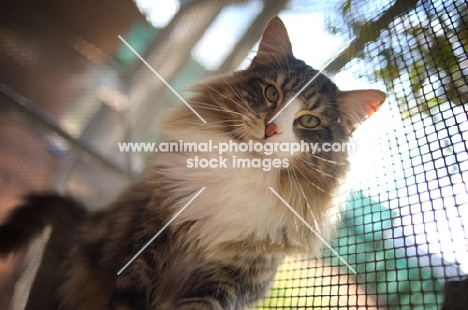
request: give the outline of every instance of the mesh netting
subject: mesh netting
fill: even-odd
[[[335,79],[340,87],[346,87],[350,76],[360,82],[385,86],[389,95],[387,102],[373,124],[366,124],[356,135],[357,146],[362,148],[359,159],[354,159],[354,190],[350,196],[341,226],[332,245],[347,262],[357,270],[356,276],[350,272],[332,252],[325,251],[324,256],[316,261],[296,257],[282,267],[271,296],[264,304],[263,308],[286,309],[308,308],[321,309],[343,308],[436,309],[464,309],[468,303],[466,295],[466,275],[468,271],[468,249],[466,224],[468,220],[466,179],[467,175],[467,94],[468,6],[463,2],[439,1],[380,3],[347,1],[349,13],[339,26],[346,25],[344,33],[357,36],[355,42],[363,42],[361,51],[349,47],[347,58],[351,60],[336,74]]]

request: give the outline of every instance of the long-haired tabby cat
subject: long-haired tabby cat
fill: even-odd
[[[34,196],[12,215],[0,229],[0,242],[9,241],[0,246],[2,254],[17,248],[48,223],[58,224],[67,212],[74,214],[79,227],[76,238],[62,263],[57,265],[56,307],[60,309],[242,309],[263,297],[270,287],[278,267],[287,254],[316,251],[322,242],[270,191],[270,186],[293,207],[297,213],[327,239],[336,219],[334,197],[349,167],[347,152],[293,153],[279,150],[270,156],[258,151],[242,152],[232,149],[222,155],[228,159],[226,167],[212,168],[188,167],[187,163],[196,156],[209,159],[218,157],[217,152],[184,152],[158,153],[154,164],[148,167],[142,179],[131,186],[105,210],[84,215],[76,203],[57,197],[53,208],[46,198],[40,204]],[[185,106],[178,107],[166,119],[161,131],[167,141],[205,143],[212,139],[213,146],[231,141],[259,143],[265,146],[267,142],[347,142],[357,126],[381,106],[387,95],[377,90],[341,91],[322,73],[294,99],[297,94],[318,72],[293,56],[291,44],[285,26],[277,16],[269,23],[265,30],[256,56],[248,69],[206,81],[194,89],[195,94],[188,102],[207,121],[206,125]],[[118,271],[203,187],[207,188],[118,276]],[[280,164],[267,169],[234,167],[231,161],[234,156],[250,160],[278,159]],[[273,123],[268,122],[292,99],[291,104],[275,118]],[[39,305],[30,305],[30,309],[39,309]]]

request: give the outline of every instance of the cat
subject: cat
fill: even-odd
[[[57,275],[60,279],[56,295],[58,309],[100,310],[105,309],[243,309],[254,304],[268,293],[278,267],[286,256],[295,253],[318,253],[322,242],[275,194],[273,190],[325,239],[329,239],[338,219],[337,204],[334,198],[342,185],[349,167],[347,151],[321,153],[277,151],[270,155],[257,151],[226,150],[221,156],[230,163],[233,158],[279,164],[267,167],[235,167],[231,165],[215,168],[205,168],[187,165],[196,157],[221,161],[219,149],[211,152],[159,152],[142,177],[128,188],[106,209],[77,217],[78,230],[67,256],[57,268]],[[382,105],[387,95],[379,90],[340,91],[331,80],[293,56],[291,43],[285,26],[279,17],[274,17],[265,28],[257,53],[249,67],[224,76],[211,78],[193,89],[194,95],[188,102],[199,115],[184,106],[176,107],[165,119],[161,127],[162,136],[169,142],[211,143],[215,145],[239,143],[254,143],[258,146],[293,142],[346,143],[356,128]],[[3,243],[5,227],[28,230],[29,226],[42,227],[48,221],[39,220],[39,211],[21,214],[27,222],[16,216],[22,211],[15,211],[0,228],[0,237]],[[9,247],[0,247],[2,253],[15,248],[36,233],[38,229],[23,234],[21,238],[12,237]],[[56,223],[63,215],[47,213],[50,222]],[[137,256],[138,251],[160,231],[159,235]],[[63,205],[62,213],[75,209]],[[295,96],[315,76],[313,82]],[[35,206],[38,211],[45,207]]]

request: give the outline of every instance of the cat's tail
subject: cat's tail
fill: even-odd
[[[3,257],[12,252],[17,251],[29,243],[29,241],[43,231],[44,227],[48,225],[56,226],[73,225],[79,223],[84,217],[86,213],[85,207],[69,197],[63,197],[56,194],[48,193],[46,194],[31,194],[25,197],[23,203],[12,210],[4,223],[0,224],[0,257]]]

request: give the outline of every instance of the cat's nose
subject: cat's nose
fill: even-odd
[[[281,132],[281,131],[280,127],[273,123],[266,123],[265,133],[265,137],[267,138],[272,136],[276,134],[280,134]]]

